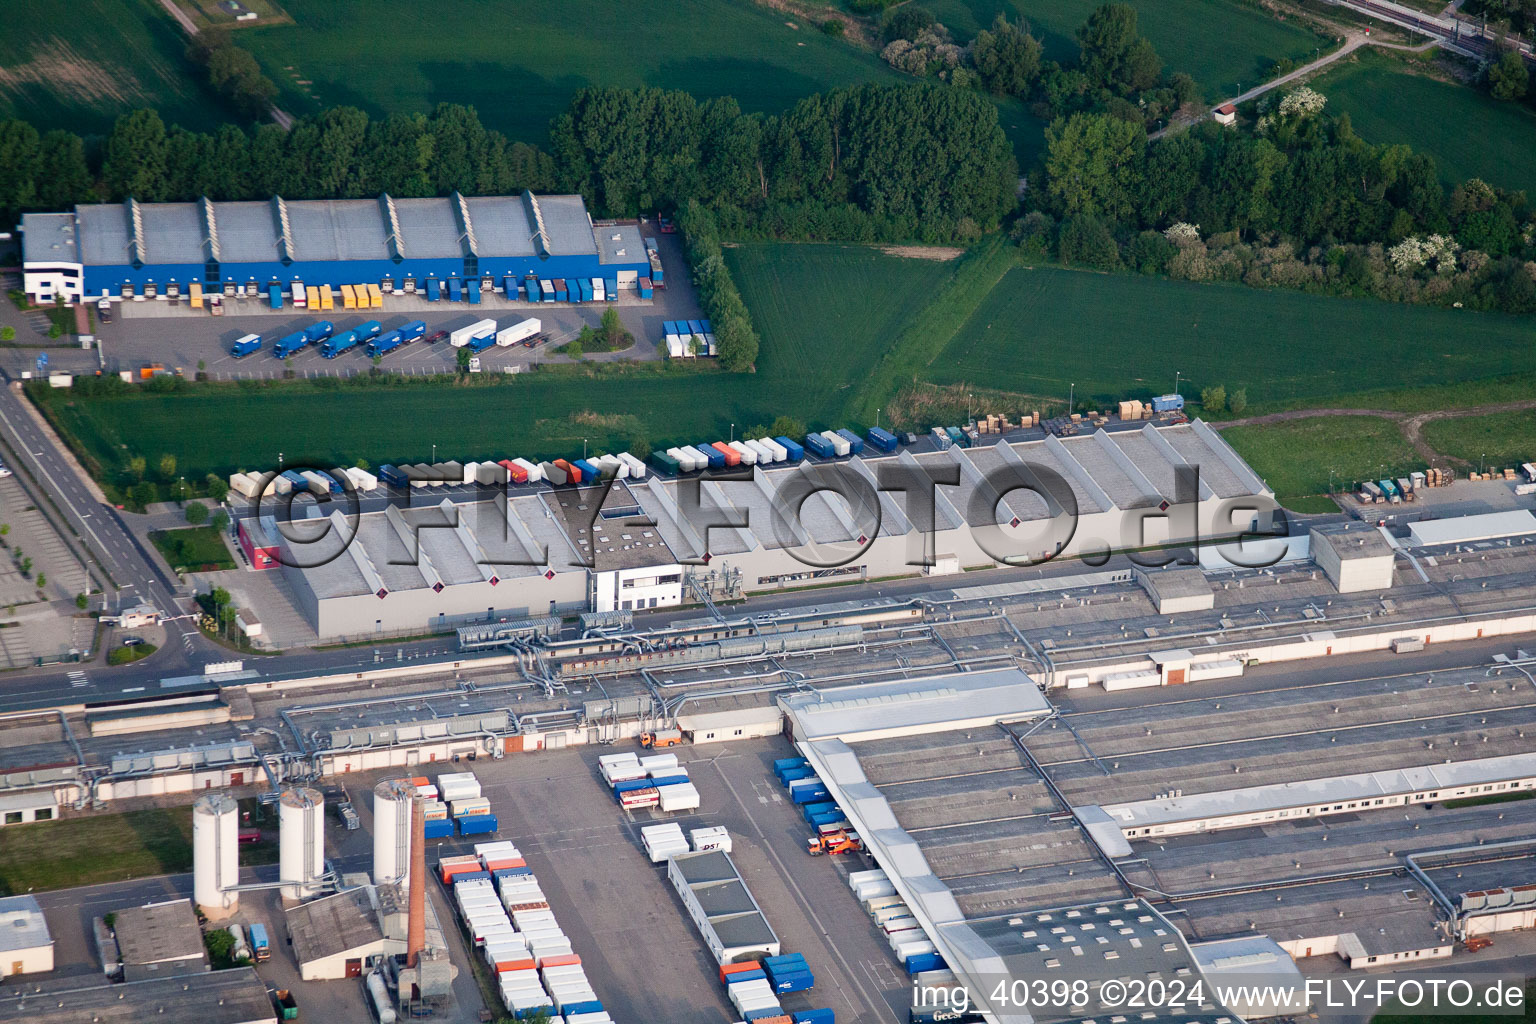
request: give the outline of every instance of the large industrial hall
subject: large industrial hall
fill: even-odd
[[[102,298],[131,299],[190,293],[193,287],[211,293],[267,295],[274,289],[298,302],[306,287],[366,284],[425,293],[462,281],[520,279],[524,276],[614,279],[622,289],[650,271],[644,244],[634,225],[595,227],[580,195],[538,196],[526,191],[519,196],[400,198],[382,195],[376,199],[216,202],[205,199],[192,203],[140,203],[81,205],[71,212],[25,214],[22,221],[24,291],[35,304]]]

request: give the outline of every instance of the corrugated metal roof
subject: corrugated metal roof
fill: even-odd
[[[523,204],[517,197],[479,197],[466,199],[475,230],[479,253],[483,257],[526,257],[534,254],[532,236],[534,232],[528,221]]]
[[[143,227],[142,241],[145,246],[145,264],[175,264],[202,263],[204,259],[202,224],[198,207],[196,203],[170,203],[166,204],[140,204]]]
[[[125,207],[121,205],[95,204],[77,207],[78,239],[83,264],[125,265],[130,262],[130,237],[128,216]]]
[[[401,243],[403,251],[411,258],[456,258],[464,255],[464,246],[460,237],[461,233],[449,199],[427,198],[423,199],[395,199],[395,205],[401,230]]]
[[[548,239],[549,252],[553,255],[575,255],[596,253],[597,249],[588,215],[582,198],[578,195],[536,197],[541,210]]]
[[[275,221],[270,202],[215,202],[213,206],[218,235],[221,262],[232,263],[272,262],[280,258],[279,240]]]
[[[375,200],[330,200],[288,204],[296,251],[292,256],[299,261],[368,260],[388,259],[390,254],[383,220]]]
[[[600,251],[581,195],[537,196],[462,198],[480,257],[526,257],[542,251],[534,242],[539,230],[529,211],[538,210],[546,255],[595,255]],[[377,197],[369,199],[278,202],[287,209],[293,240],[292,261],[303,262],[391,259],[388,207]],[[28,214],[23,223],[31,229],[25,252],[26,262],[82,262],[89,265],[125,265],[132,262],[133,240],[129,203],[82,205],[74,214]],[[459,258],[467,254],[466,229],[455,207],[460,198],[394,199],[404,258]],[[137,204],[145,264],[198,263],[205,261],[205,232],[197,203]],[[221,262],[266,262],[283,257],[271,202],[212,202]],[[645,261],[643,243],[634,225],[604,229],[622,238],[603,247],[604,262]],[[78,230],[79,256],[60,237],[67,228]],[[621,248],[626,256],[613,256]]]

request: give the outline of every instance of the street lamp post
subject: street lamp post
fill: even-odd
[[[729,442],[734,444],[734,423],[730,423],[730,433]]]
[[[1179,394],[1180,392],[1181,371],[1176,371],[1175,394]]]
[[[432,446],[432,460],[435,464],[436,460],[436,446],[435,442]]]
[[[1074,407],[1075,399],[1075,382],[1072,382],[1069,387],[1069,399],[1067,411],[1067,415],[1070,417]]]

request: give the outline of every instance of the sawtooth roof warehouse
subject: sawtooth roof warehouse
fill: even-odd
[[[162,203],[83,204],[71,212],[27,214],[22,218],[24,289],[32,302],[75,301],[85,297],[134,298],[185,291],[195,282],[206,289],[268,289],[375,282],[390,284],[515,276],[615,278],[622,288],[650,271],[643,242],[634,225],[595,228],[580,195],[535,197],[526,191],[519,196],[421,198],[291,201],[276,197],[266,201]]]
[[[521,487],[492,499],[366,512],[350,522],[340,511],[329,512],[330,532],[321,542],[322,525],[262,523],[287,550],[288,572],[298,603],[321,638],[416,630],[555,613],[665,607],[699,599],[700,589],[715,597],[922,572],[922,533],[908,516],[908,500],[899,492],[877,490],[882,466],[958,473],[959,486],[937,488],[932,574],[998,565],[1003,556],[1073,555],[1222,537],[1268,526],[1273,494],[1217,433],[1198,420],[1190,425],[1018,443],[845,461],[839,468],[866,486],[786,500],[785,485],[804,480],[802,469],[754,470],[748,479],[698,482],[700,511],[687,513],[689,481],[648,477],[615,481],[604,499],[603,488]],[[986,475],[1002,471],[1041,485],[1040,475],[1054,473],[1073,499],[1079,512],[1075,531],[1064,533],[1061,503],[1022,488],[1003,495],[993,511],[969,502]],[[1198,497],[1175,505],[1176,473],[1198,466]],[[728,516],[745,525],[702,527],[701,522],[725,522]],[[315,517],[330,510],[307,506]],[[708,564],[688,564],[708,553]]]

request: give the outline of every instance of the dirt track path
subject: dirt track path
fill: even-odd
[[[1536,398],[1458,409],[1442,410],[1413,414],[1391,410],[1356,408],[1331,408],[1292,410],[1239,419],[1213,424],[1218,430],[1236,426],[1255,426],[1325,416],[1368,416],[1386,419],[1396,423],[1406,439],[1427,464],[1450,464],[1464,467],[1471,465],[1465,460],[1440,453],[1431,447],[1423,438],[1423,429],[1426,424],[1441,419],[1472,417],[1502,412],[1536,409]]]

